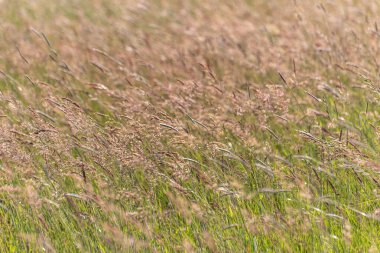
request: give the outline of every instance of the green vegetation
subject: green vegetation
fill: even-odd
[[[313,1],[215,1],[186,1],[72,0],[46,1],[13,0],[0,2],[0,252],[353,252],[380,252],[380,114],[379,91],[380,33],[377,22],[380,4],[373,1],[324,1],[316,5]]]

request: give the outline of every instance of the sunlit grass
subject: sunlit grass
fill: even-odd
[[[107,1],[18,1],[0,2],[1,39],[0,46],[0,210],[0,252],[324,252],[376,252],[380,250],[379,147],[378,123],[380,119],[378,80],[379,31],[375,20],[380,7],[378,3],[339,1],[322,3],[278,1],[153,1],[143,2],[111,0]]]

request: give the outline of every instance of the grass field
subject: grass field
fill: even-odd
[[[360,0],[313,1],[287,0],[170,0],[140,1],[118,0],[1,0],[0,8],[0,252],[380,252],[380,15],[380,2]]]

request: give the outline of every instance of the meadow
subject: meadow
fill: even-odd
[[[380,2],[360,0],[311,1],[289,0],[153,0],[149,1],[121,0],[0,0],[0,252],[380,252],[380,27]]]

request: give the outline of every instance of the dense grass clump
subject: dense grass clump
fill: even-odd
[[[326,1],[316,4],[312,1],[215,1],[168,1],[91,0],[79,1],[14,0],[0,2],[0,252],[304,252],[380,252],[380,154],[379,127],[380,115],[379,92],[380,32],[378,27],[380,4],[375,1]]]

